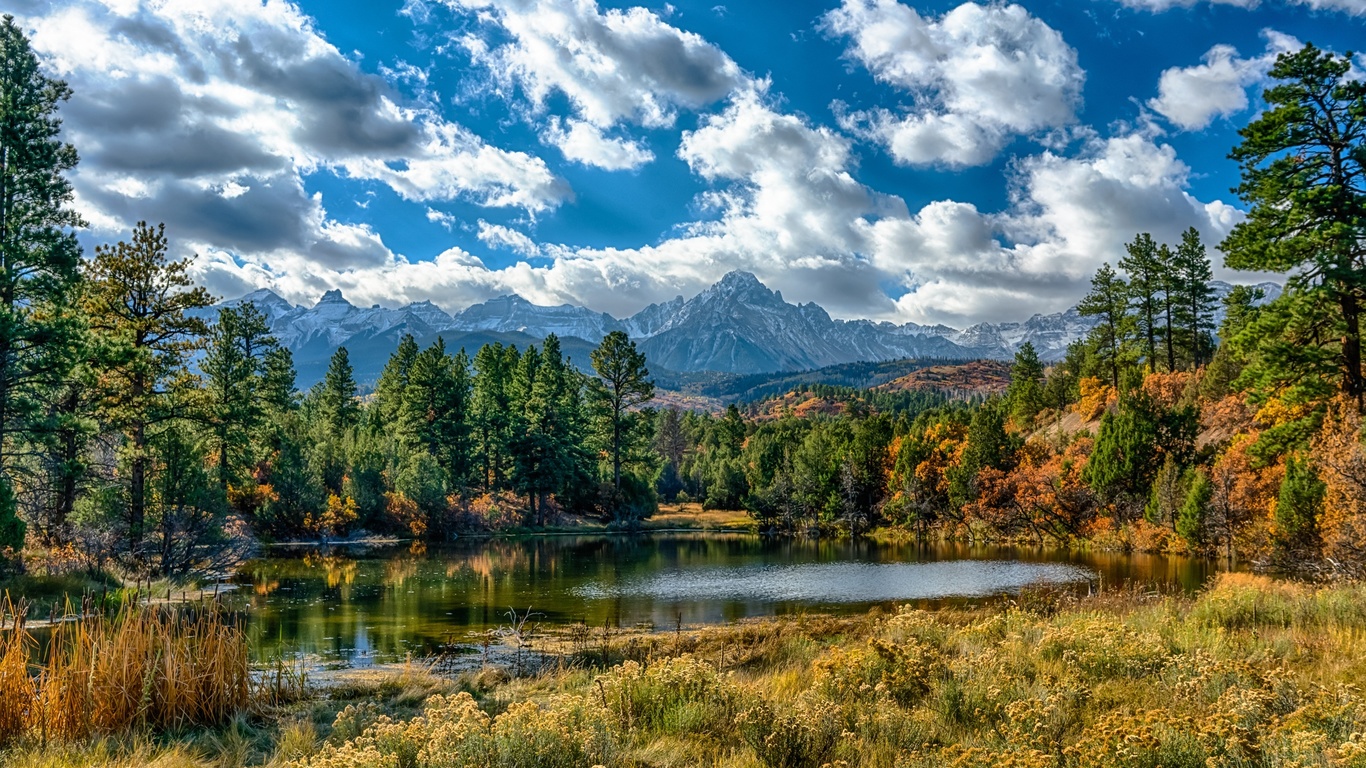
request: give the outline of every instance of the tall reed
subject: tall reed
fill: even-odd
[[[216,607],[152,607],[128,604],[110,615],[94,613],[71,614],[53,623],[45,643],[39,643],[23,619],[23,611],[8,603],[0,614],[12,617],[0,630],[0,744],[28,734],[44,739],[76,739],[138,727],[172,729],[220,723],[247,706],[251,697],[251,681],[245,635],[228,614]]]

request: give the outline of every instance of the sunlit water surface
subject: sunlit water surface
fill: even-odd
[[[1025,587],[1049,585],[1084,593],[1100,586],[1132,582],[1168,590],[1195,591],[1213,574],[1214,566],[1204,561],[1170,557],[1035,549],[771,539],[741,534],[659,534],[647,536],[561,536],[465,541],[438,549],[402,546],[366,550],[272,551],[271,556],[249,563],[238,576],[239,589],[231,601],[245,612],[254,653],[260,660],[303,655],[326,662],[357,666],[456,649],[475,643],[474,634],[509,623],[508,611],[534,612],[540,625],[585,623],[592,627],[652,625],[662,628],[804,612],[862,613],[873,606],[970,604],[1014,594]]]

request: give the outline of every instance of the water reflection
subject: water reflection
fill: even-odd
[[[245,587],[235,596],[249,612],[253,648],[260,659],[303,653],[355,666],[428,653],[470,641],[473,634],[508,622],[506,611],[534,609],[542,622],[630,625],[647,622],[662,626],[721,622],[748,617],[810,611],[861,612],[874,605],[981,601],[1037,583],[1070,585],[1083,591],[1101,583],[1135,582],[1190,591],[1199,588],[1214,570],[1213,564],[1188,558],[955,545],[893,545],[862,541],[775,540],[740,534],[687,534],[654,536],[543,537],[517,540],[469,541],[438,549],[400,547],[366,552],[284,553],[250,563],[238,577]]]

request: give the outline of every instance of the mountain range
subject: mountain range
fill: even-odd
[[[453,315],[426,301],[395,308],[356,307],[335,290],[329,291],[312,307],[294,305],[266,288],[217,305],[205,315],[216,316],[217,308],[251,302],[265,315],[273,334],[294,353],[301,387],[320,379],[337,347],[347,347],[358,382],[373,382],[403,334],[412,334],[423,346],[442,336],[450,349],[464,348],[472,353],[484,344],[498,342],[525,347],[555,333],[568,356],[582,366],[588,362],[588,353],[608,332],[621,330],[634,339],[656,372],[764,373],[808,370],[846,363],[913,358],[966,359],[1010,359],[1025,342],[1031,342],[1044,360],[1060,360],[1069,344],[1087,334],[1095,322],[1073,309],[1054,314],[1037,314],[1023,322],[980,323],[961,330],[945,326],[833,319],[817,303],[791,304],[748,272],[734,271],[692,298],[676,297],[623,319],[575,305],[539,306],[512,294],[470,306]],[[1268,300],[1280,294],[1280,285],[1261,283]],[[1217,281],[1214,285],[1220,297],[1233,287]]]

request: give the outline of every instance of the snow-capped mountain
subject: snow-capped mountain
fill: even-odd
[[[574,337],[596,341],[615,330],[625,330],[622,322],[605,313],[595,313],[588,309],[567,304],[553,307],[537,306],[516,295],[506,295],[469,307],[455,316],[450,327],[463,331],[479,331],[524,332],[540,338],[553,334],[562,337]]]
[[[491,341],[525,345],[555,334],[573,345],[580,363],[586,362],[585,350],[611,331],[622,330],[635,339],[656,370],[755,373],[811,369],[842,363],[918,357],[1010,359],[1025,342],[1032,343],[1044,361],[1062,359],[1068,345],[1085,336],[1096,323],[1073,309],[1053,314],[1037,314],[1023,322],[981,323],[962,330],[946,326],[832,319],[819,304],[790,304],[748,272],[735,271],[692,298],[653,304],[625,320],[574,305],[538,306],[518,296],[504,296],[474,305],[452,316],[428,301],[397,308],[356,307],[337,290],[329,291],[312,307],[297,306],[264,288],[217,306],[233,306],[250,301],[265,315],[275,336],[295,353],[303,386],[320,376],[327,358],[340,346],[348,347],[359,380],[378,372],[399,338],[406,332],[426,343],[442,335],[450,348],[466,347],[470,352]],[[1263,282],[1264,302],[1280,296],[1281,286]],[[1217,280],[1212,286],[1220,299],[1233,288]],[[210,320],[217,310],[203,313]]]

